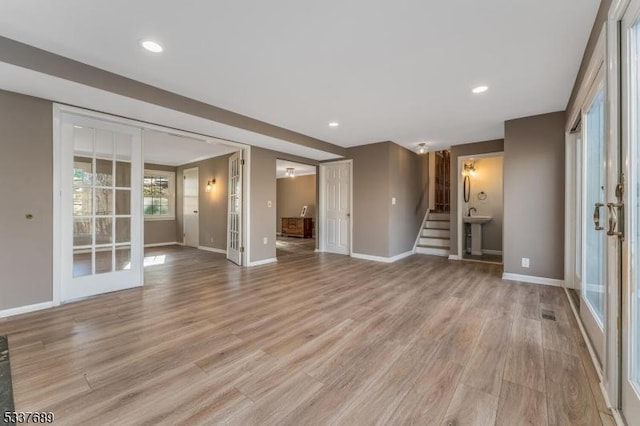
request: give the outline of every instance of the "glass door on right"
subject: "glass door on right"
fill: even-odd
[[[623,244],[622,318],[621,338],[622,342],[621,365],[621,406],[623,415],[629,424],[638,424],[640,417],[640,238],[640,101],[640,1],[636,0],[631,2],[624,16],[621,27],[622,53],[621,57],[623,78],[621,87],[623,103],[622,114],[622,155],[628,182],[628,188],[625,203],[627,207],[625,237]]]
[[[580,315],[590,340],[602,365],[605,348],[604,332],[605,328],[605,283],[607,259],[606,252],[605,208],[606,202],[606,180],[605,107],[605,95],[603,78],[596,79],[583,113],[582,187],[583,195],[582,221],[583,225],[583,259],[582,288],[580,292]]]

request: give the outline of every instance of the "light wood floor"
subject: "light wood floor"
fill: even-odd
[[[17,410],[54,411],[57,424],[235,424],[240,425],[383,424],[613,425],[598,388],[596,375],[562,289],[501,281],[500,266],[416,255],[390,265],[335,255],[305,252],[283,256],[277,264],[244,269],[230,265],[218,254],[177,247],[149,250],[147,256],[166,255],[164,264],[147,267],[145,288],[119,292],[48,310],[0,321],[0,334],[8,334]],[[556,321],[541,318],[542,309],[554,312]]]

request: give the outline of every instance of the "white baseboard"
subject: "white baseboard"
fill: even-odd
[[[179,243],[175,241],[171,242],[155,243],[149,244],[145,244],[144,246],[145,248],[158,247],[176,245],[180,245],[180,243]]]
[[[51,302],[46,302],[30,305],[8,309],[0,311],[0,318],[8,317],[37,311],[50,308],[55,306],[54,301],[49,301]]]
[[[503,255],[503,251],[499,250],[494,250],[482,249],[482,253],[484,254],[499,255]]]
[[[211,252],[223,254],[227,255],[227,250],[226,250],[215,248],[204,246],[198,246],[198,249]]]
[[[357,253],[351,253],[351,257],[364,260],[368,260],[373,261],[385,263],[392,263],[394,262],[410,256],[414,254],[414,250],[411,250],[392,257],[386,257],[369,255]]]
[[[257,261],[250,262],[247,266],[251,267],[255,266],[259,266],[268,264],[275,263],[278,261],[277,258],[268,258],[270,259],[266,259]]]
[[[450,260],[462,260],[461,256],[460,255],[456,255],[450,254],[448,258]]]
[[[509,273],[503,273],[502,279],[505,280],[519,281],[524,282],[536,284],[548,285],[553,286],[564,287],[564,281],[562,280],[533,276],[517,274]]]

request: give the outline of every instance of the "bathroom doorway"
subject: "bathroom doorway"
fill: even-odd
[[[503,175],[504,161],[503,152],[478,155],[458,157],[458,168],[461,172],[458,178],[458,205],[459,247],[461,247],[461,257],[463,260],[503,264],[503,214],[504,208],[503,185]]]

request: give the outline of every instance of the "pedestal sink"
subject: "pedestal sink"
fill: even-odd
[[[471,224],[471,255],[482,255],[482,225],[488,222],[493,218],[490,216],[483,216],[478,215],[474,216],[463,216],[463,222]]]

